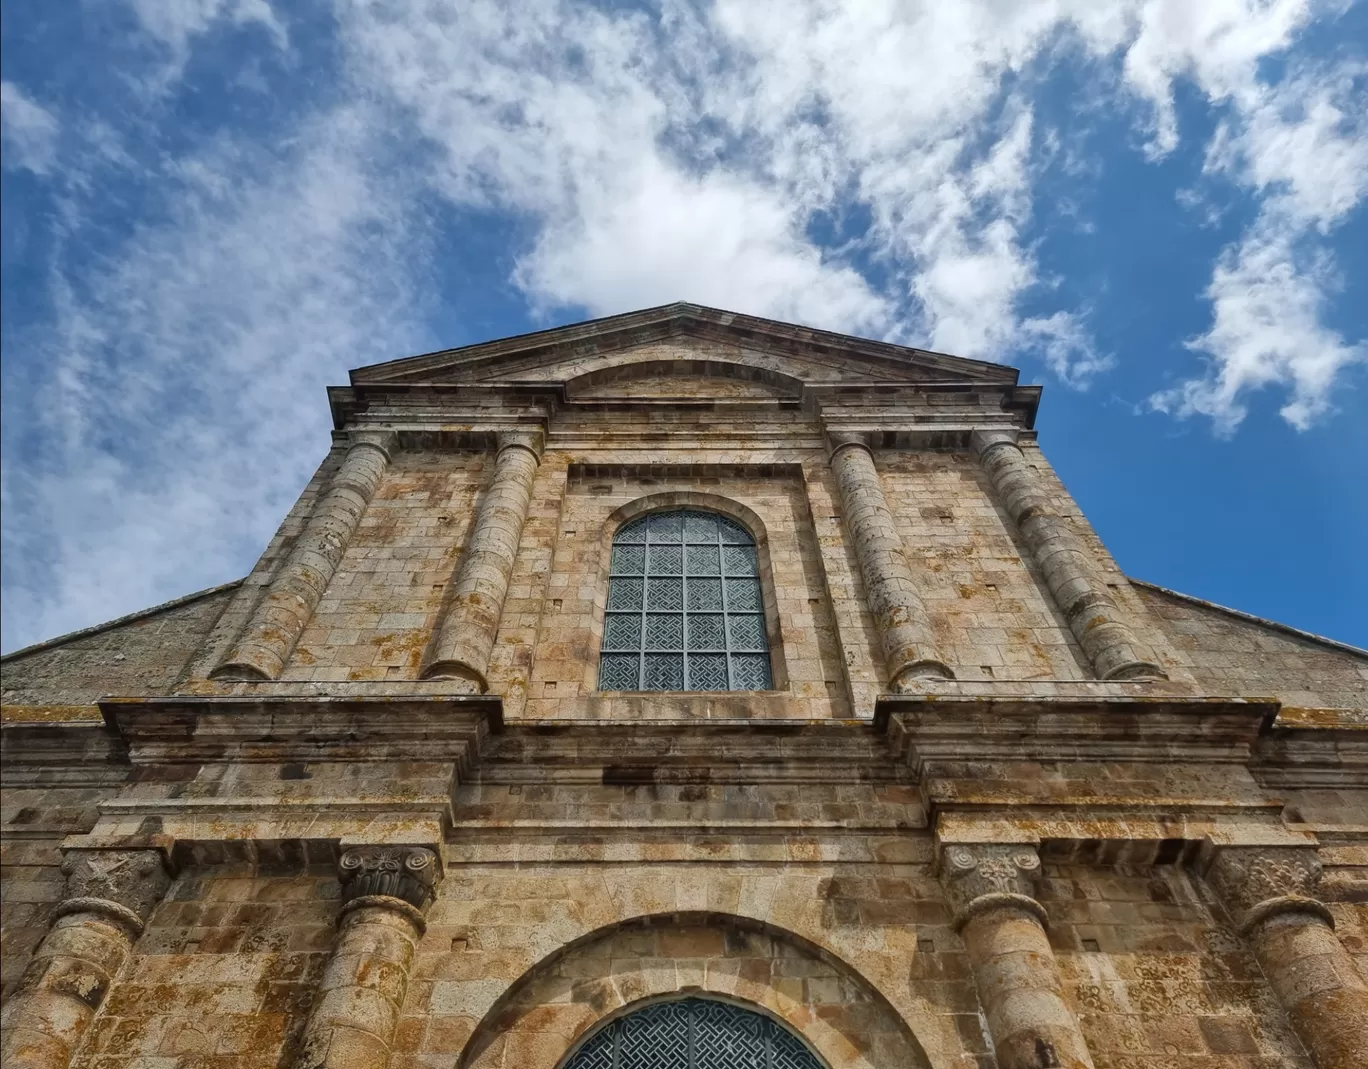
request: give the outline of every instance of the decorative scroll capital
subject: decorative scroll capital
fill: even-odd
[[[424,847],[408,846],[365,845],[347,848],[343,851],[338,864],[344,909],[361,899],[398,899],[422,915],[435,898],[437,885],[442,877],[440,861],[434,851]]]
[[[1045,909],[1032,895],[1034,881],[1039,875],[1041,864],[1036,849],[1028,844],[956,844],[945,847],[941,857],[940,878],[953,912],[952,924],[957,931],[973,917],[997,908],[1015,908],[1031,914],[1044,925],[1046,921]]]
[[[1266,919],[1285,913],[1310,913],[1334,927],[1333,916],[1325,905],[1313,897],[1312,893],[1322,874],[1322,864],[1313,846],[1272,847],[1252,846],[1248,847],[1217,847],[1206,873],[1206,881],[1232,915],[1240,932],[1244,934]]]
[[[55,911],[57,916],[86,912],[99,914],[125,928],[133,938],[139,936],[149,915],[163,897],[171,881],[162,852],[151,848],[130,850],[74,849],[65,851],[61,866],[66,879],[67,896]]]
[[[542,431],[538,429],[531,430],[501,431],[496,435],[496,456],[511,448],[522,448],[532,453],[539,462],[544,450],[544,436]]]

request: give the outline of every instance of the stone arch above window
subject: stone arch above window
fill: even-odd
[[[583,1041],[563,1065],[563,1069],[660,1069],[663,1065],[685,1069],[825,1069],[822,1063],[801,1039],[766,1014],[720,999],[691,996],[646,1004],[614,1019]]]
[[[620,526],[613,540],[597,688],[602,691],[755,691],[772,689],[773,678],[758,549],[754,536],[740,523],[717,512],[699,509],[677,509],[647,513]]]

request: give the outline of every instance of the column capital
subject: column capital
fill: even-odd
[[[834,458],[837,453],[844,448],[852,446],[860,448],[867,452],[872,452],[872,446],[869,434],[864,432],[828,430],[826,434],[828,458]]]
[[[501,431],[496,434],[496,456],[510,448],[522,448],[532,453],[539,462],[544,451],[545,437],[541,429],[532,429],[528,430],[509,430]]]
[[[989,430],[974,430],[970,437],[970,445],[976,454],[981,455],[991,448],[1000,445],[1007,445],[1018,447],[1020,432],[1015,430],[997,429]]]
[[[92,913],[103,916],[126,930],[132,939],[141,935],[147,918],[162,899],[171,880],[162,851],[154,848],[134,849],[106,849],[78,848],[63,850],[62,871],[66,877],[67,895],[54,912],[58,917],[76,913]]]
[[[424,915],[434,899],[443,874],[440,859],[435,851],[427,847],[403,845],[361,845],[345,848],[339,858],[338,869],[343,901],[342,917],[362,907],[376,906],[400,913],[413,922],[421,933],[424,926]]]
[[[1214,848],[1204,878],[1231,914],[1241,935],[1247,933],[1264,920],[1284,913],[1306,913],[1318,917],[1333,929],[1334,923],[1330,910],[1312,894],[1322,872],[1322,865],[1314,845],[1300,846],[1219,846]]]
[[[940,878],[953,912],[952,926],[958,931],[973,917],[1001,908],[1017,909],[1033,915],[1043,926],[1047,919],[1045,909],[1033,896],[1034,882],[1040,873],[1041,863],[1036,848],[1030,844],[954,844],[943,847],[940,859]]]
[[[379,450],[384,454],[387,461],[391,459],[398,445],[398,435],[393,430],[369,428],[354,428],[347,433],[347,442],[350,447],[361,445],[370,446]]]

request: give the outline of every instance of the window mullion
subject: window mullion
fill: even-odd
[[[718,579],[721,592],[722,622],[722,646],[725,664],[728,690],[734,689],[730,640],[728,624],[728,603],[725,558],[722,529],[719,524],[716,535],[718,552]]]

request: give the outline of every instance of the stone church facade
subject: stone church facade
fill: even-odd
[[[697,307],[674,305],[361,369],[332,393],[333,447],[247,579],[10,655],[3,660],[3,1061],[6,1069],[494,1069],[940,1069],[1365,1067],[1368,1055],[1368,653],[1126,578],[1050,468],[1032,430],[1040,394],[1013,369]]]

